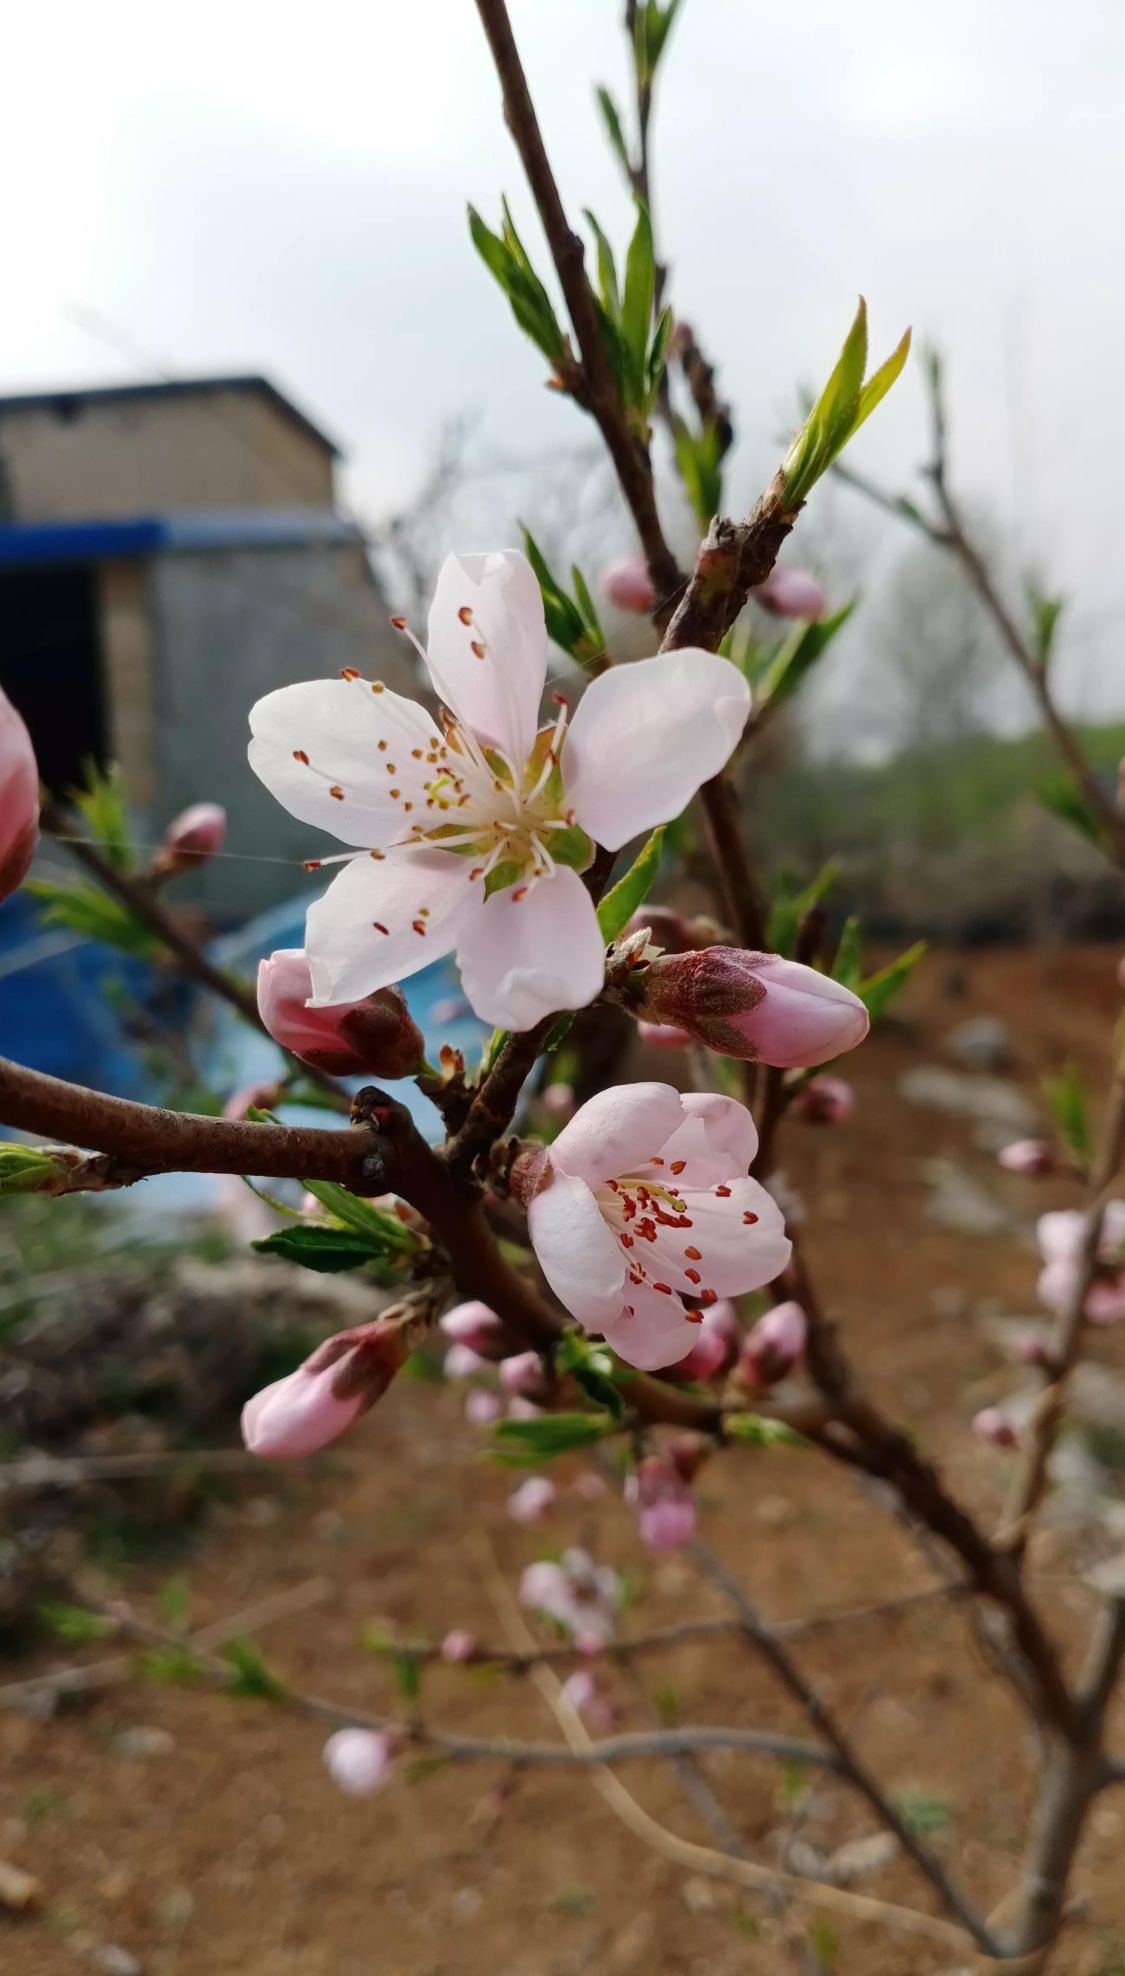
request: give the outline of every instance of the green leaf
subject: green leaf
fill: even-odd
[[[546,290],[536,274],[518,236],[505,202],[503,237],[493,233],[472,206],[468,207],[470,233],[474,244],[483,261],[507,296],[514,316],[519,326],[557,368],[566,355],[566,341]]]
[[[905,365],[911,346],[911,332],[908,328],[892,353],[864,385],[860,393],[858,409],[846,438],[850,440],[889,391],[900,375]]]
[[[24,889],[43,902],[45,923],[65,926],[86,938],[103,943],[136,958],[152,959],[160,950],[159,938],[130,909],[94,884],[79,880],[61,882],[47,879],[28,880]]]
[[[759,688],[759,693],[772,711],[791,698],[854,611],[857,600],[853,599],[829,618],[796,627],[772,660]]]
[[[57,1175],[58,1167],[55,1156],[47,1149],[14,1143],[1,1143],[0,1148],[0,1199],[19,1194],[36,1193],[49,1187]]]
[[[621,304],[616,266],[612,246],[592,211],[584,208],[584,215],[595,238],[599,283],[602,304],[615,322],[620,320]]]
[[[874,975],[859,984],[856,991],[867,1008],[873,1024],[883,1014],[900,992],[906,981],[927,950],[927,943],[919,940],[903,954]]]
[[[250,1245],[259,1252],[274,1254],[318,1273],[338,1273],[363,1267],[386,1257],[386,1248],[377,1248],[365,1237],[348,1230],[301,1224],[279,1229]]]
[[[647,402],[647,360],[655,294],[655,256],[651,224],[647,208],[638,200],[636,225],[627,253],[620,319],[622,338],[627,353],[630,390],[625,402],[642,410]]]
[[[403,1700],[410,1705],[417,1701],[421,1691],[421,1668],[419,1659],[416,1655],[404,1652],[394,1652],[391,1657],[396,1687]]]
[[[902,1821],[911,1832],[919,1836],[932,1836],[948,1830],[952,1823],[953,1814],[951,1804],[945,1799],[918,1791],[906,1790],[894,1795],[893,1802]]]
[[[678,419],[674,431],[674,449],[677,467],[696,518],[702,528],[706,528],[722,504],[722,458],[720,437],[716,426],[710,421],[699,433],[695,433],[683,419]]]
[[[742,1444],[769,1448],[776,1446],[806,1448],[812,1445],[804,1436],[784,1422],[750,1413],[733,1413],[724,1416],[724,1431],[727,1438]]]
[[[375,1251],[409,1252],[419,1247],[419,1237],[399,1220],[396,1215],[354,1195],[337,1183],[306,1180],[301,1184],[338,1223],[357,1234],[366,1236]]]
[[[1100,824],[1088,807],[1078,785],[1067,771],[1060,769],[1038,785],[1036,791],[1038,798],[1049,811],[1098,847],[1102,842],[1102,832]]]
[[[248,1638],[237,1638],[227,1643],[221,1650],[223,1656],[234,1669],[235,1679],[230,1683],[229,1691],[236,1696],[278,1701],[285,1698],[287,1691],[279,1679],[273,1674],[256,1644]]]
[[[118,766],[112,765],[103,772],[91,758],[83,763],[83,785],[69,792],[69,799],[82,814],[91,838],[106,854],[109,861],[119,870],[129,870],[135,863]]]
[[[669,307],[663,310],[657,321],[649,349],[647,364],[647,410],[651,411],[658,398],[667,360],[667,354],[674,321],[673,310]]]
[[[1075,1061],[1068,1061],[1057,1075],[1043,1079],[1042,1089],[1045,1101],[1067,1149],[1081,1169],[1088,1166],[1092,1152],[1092,1142],[1086,1081],[1081,1067]]]
[[[600,621],[592,596],[581,571],[577,565],[571,565],[571,576],[576,600],[588,633],[595,638],[600,648],[604,651],[605,641]]]
[[[79,1643],[103,1639],[113,1633],[115,1629],[112,1619],[85,1608],[55,1601],[45,1601],[37,1607],[37,1617],[41,1624],[57,1638],[70,1643]]]
[[[792,958],[801,921],[806,913],[827,894],[839,874],[839,863],[831,859],[802,891],[793,893],[791,874],[783,869],[779,875],[770,907],[767,928],[767,946],[769,951]]]
[[[606,1413],[547,1413],[528,1420],[506,1419],[496,1422],[491,1431],[494,1441],[501,1445],[495,1450],[496,1458],[511,1466],[535,1466],[572,1450],[588,1447],[601,1440],[612,1427]]]
[[[664,838],[665,826],[660,826],[650,836],[632,866],[604,897],[597,908],[598,921],[602,936],[607,945],[617,938],[630,918],[646,899],[658,873]]]
[[[134,1656],[134,1667],[141,1678],[159,1684],[191,1686],[201,1684],[207,1677],[205,1668],[187,1645],[174,1644],[145,1649]]]
[[[1046,667],[1050,659],[1058,626],[1066,601],[1064,597],[1052,597],[1039,591],[1033,583],[1028,583],[1028,598],[1032,615],[1032,640],[1036,657],[1041,667]]]
[[[865,301],[861,296],[856,314],[835,367],[791,445],[781,468],[784,508],[791,514],[802,505],[811,489],[888,391],[901,372],[910,348],[909,330],[896,348],[865,384],[863,379],[867,358],[867,321]]]
[[[862,962],[859,919],[853,915],[846,920],[840,935],[832,971],[833,979],[855,992],[859,987],[862,977]]]
[[[569,1372],[576,1382],[594,1403],[619,1419],[623,1413],[623,1402],[613,1378],[614,1362],[612,1355],[606,1348],[597,1346],[580,1334],[569,1330],[562,1337],[555,1357],[559,1369]]]
[[[595,91],[596,98],[610,144],[627,178],[631,178],[631,163],[618,109],[610,92],[603,86],[598,85]]]

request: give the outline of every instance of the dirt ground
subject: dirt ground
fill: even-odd
[[[814,1942],[823,1968],[849,1976],[935,1976],[978,1967],[970,1954],[813,1908],[780,1921],[763,1898],[686,1870],[634,1836],[579,1773],[447,1767],[368,1801],[341,1798],[320,1763],[321,1730],[270,1705],[177,1686],[126,1683],[47,1722],[0,1714],[0,1855],[41,1879],[46,1897],[38,1915],[0,1918],[0,1970],[10,1976],[80,1976],[84,1968],[165,1976],[719,1976],[800,1970],[788,1936]],[[969,1437],[968,1419],[1010,1380],[982,1326],[982,1315],[1034,1312],[1033,1213],[1071,1199],[1067,1185],[1010,1179],[972,1143],[972,1122],[905,1102],[895,1080],[911,1062],[939,1063],[947,1031],[970,1013],[1002,1014],[1013,1030],[1016,1081],[1031,1095],[1067,1055],[1100,1072],[1115,1008],[1115,955],[1102,951],[932,956],[900,1005],[914,1032],[884,1030],[851,1061],[857,1116],[845,1132],[793,1125],[782,1164],[810,1204],[809,1256],[853,1354],[959,1490],[987,1520],[1001,1504],[1006,1460]],[[611,1498],[592,1508],[573,1499],[538,1530],[519,1529],[503,1512],[511,1476],[482,1460],[457,1390],[404,1381],[353,1438],[361,1463],[274,1474],[220,1507],[177,1572],[189,1578],[193,1624],[204,1625],[320,1576],[330,1581],[323,1601],[260,1632],[260,1645],[287,1683],[360,1706],[397,1708],[390,1668],[358,1645],[370,1623],[437,1638],[452,1624],[503,1637],[481,1570],[477,1533],[487,1531],[510,1581],[533,1556],[593,1536],[602,1556],[636,1566],[629,1515]],[[1028,1776],[1026,1732],[1006,1690],[986,1667],[955,1605],[828,1629],[801,1643],[798,1656],[889,1790],[929,1809],[930,1843],[986,1911],[1009,1889],[1023,1836]],[[711,1465],[701,1479],[702,1530],[768,1616],[779,1619],[855,1606],[930,1584],[934,1569],[873,1496],[813,1453],[738,1451]],[[799,1716],[746,1646],[724,1640],[644,1662],[645,1699],[622,1673],[611,1678],[622,1728],[651,1723],[653,1693],[681,1719],[804,1731]],[[1107,1792],[1095,1806],[1073,1887],[1081,1907],[1050,1967],[1062,1976],[1120,1976],[1125,1969],[1125,1804]],[[554,1736],[558,1728],[535,1690],[441,1666],[425,1677],[427,1718],[463,1730]],[[707,1776],[753,1856],[773,1863],[788,1816],[774,1764],[729,1754],[707,1759]],[[926,1160],[953,1159],[1020,1217],[1012,1237],[955,1234],[928,1219]],[[625,1629],[643,1630],[722,1605],[680,1558],[645,1559]],[[872,1815],[833,1779],[812,1780],[800,1810],[801,1839],[826,1849],[874,1830]],[[669,1767],[636,1763],[621,1775],[640,1803],[669,1829],[707,1845],[711,1838]],[[1034,1554],[1034,1578],[1064,1638],[1080,1625],[1085,1597],[1067,1576],[1068,1535],[1048,1531]],[[862,1893],[934,1912],[930,1891],[901,1857],[857,1884]],[[105,1585],[154,1613],[169,1566],[144,1565]],[[1125,1337],[1098,1339],[1106,1364],[1125,1357]],[[63,1657],[60,1647],[9,1677]]]

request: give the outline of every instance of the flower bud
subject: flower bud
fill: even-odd
[[[793,1301],[777,1304],[759,1320],[744,1339],[737,1372],[738,1382],[753,1391],[773,1384],[786,1377],[803,1355],[807,1338],[807,1318],[800,1305]]]
[[[679,1549],[693,1537],[696,1525],[696,1512],[694,1502],[680,1470],[669,1460],[661,1456],[649,1456],[641,1460],[626,1484],[626,1499],[636,1506],[640,1539],[646,1547],[655,1550]]]
[[[39,830],[39,775],[31,740],[23,719],[0,689],[0,901],[16,890],[26,875],[37,847]]]
[[[691,1483],[712,1451],[714,1445],[703,1435],[689,1432],[673,1436],[666,1446],[666,1457],[686,1485]]]
[[[632,557],[610,566],[602,572],[601,585],[607,600],[618,609],[635,614],[648,615],[655,605],[655,590],[645,562],[641,557]]]
[[[184,809],[167,827],[161,852],[156,861],[156,869],[166,873],[181,870],[202,862],[220,850],[226,837],[227,818],[225,808],[213,803],[201,802]]]
[[[223,1106],[223,1118],[244,1120],[249,1110],[273,1111],[281,1099],[281,1088],[276,1082],[268,1083],[263,1082],[243,1088],[232,1095]],[[302,1212],[320,1213],[320,1205],[312,1195],[306,1195],[303,1201],[311,1203],[311,1209],[302,1204]]]
[[[846,1122],[851,1116],[854,1106],[854,1094],[851,1086],[843,1079],[828,1075],[822,1075],[812,1079],[799,1094],[793,1110],[812,1123],[838,1125]]]
[[[556,1495],[555,1485],[546,1477],[534,1475],[526,1478],[508,1497],[508,1513],[515,1520],[526,1525],[537,1523],[554,1502]]]
[[[531,1401],[537,1405],[543,1405],[550,1397],[550,1387],[539,1355],[533,1350],[503,1358],[499,1367],[500,1384],[508,1395]]]
[[[448,1339],[469,1349],[484,1360],[497,1355],[496,1349],[503,1335],[503,1326],[500,1319],[492,1309],[479,1300],[468,1300],[446,1311],[439,1321],[439,1328]]]
[[[312,1066],[336,1075],[366,1075],[395,1079],[409,1075],[423,1061],[424,1039],[411,1017],[401,990],[395,986],[383,987],[361,1001],[325,1008],[307,1007],[312,985],[308,963],[302,950],[279,950],[260,964],[257,988],[258,1009],[265,1027],[274,1040]]]
[[[560,1126],[566,1124],[573,1116],[577,1107],[575,1092],[570,1084],[561,1081],[548,1084],[539,1096],[539,1107],[549,1120]]]
[[[495,1392],[482,1388],[473,1389],[467,1396],[465,1403],[465,1417],[469,1424],[476,1426],[490,1426],[501,1416],[503,1409],[501,1400]]]
[[[589,1669],[577,1669],[561,1685],[561,1694],[572,1708],[582,1716],[588,1728],[598,1735],[604,1735],[612,1729],[615,1719],[613,1705],[603,1693],[594,1674]]]
[[[736,1058],[761,1061],[779,1068],[806,1067],[823,1063],[858,1045],[867,1034],[870,1019],[862,1001],[843,985],[812,968],[780,956],[717,946],[700,951],[657,958],[640,975],[632,1011],[641,1021],[675,1025],[714,1050]]]
[[[988,1407],[979,1411],[972,1420],[972,1431],[982,1440],[995,1448],[1012,1449],[1018,1445],[1018,1437],[1014,1428],[1000,1408]]]
[[[724,1372],[735,1360],[741,1347],[743,1336],[734,1307],[729,1300],[721,1299],[704,1311],[695,1332],[694,1342],[684,1358],[666,1370],[668,1375],[676,1381],[707,1381]]]
[[[445,1378],[454,1381],[467,1379],[490,1370],[489,1361],[474,1350],[467,1344],[456,1342],[449,1345],[445,1353],[442,1367]]]
[[[817,621],[826,616],[828,607],[825,592],[817,580],[808,572],[795,568],[775,567],[764,581],[752,589],[750,594],[754,602],[774,616],[808,622]]]
[[[455,1629],[447,1633],[441,1644],[441,1658],[452,1663],[463,1663],[471,1660],[476,1652],[477,1643],[474,1635],[468,1631]]]
[[[1043,1139],[1028,1139],[1014,1142],[1001,1149],[997,1156],[998,1164],[1008,1172],[1029,1176],[1041,1176],[1053,1173],[1058,1165],[1057,1150],[1051,1142]]]
[[[261,1390],[245,1404],[241,1422],[243,1441],[250,1452],[261,1457],[295,1459],[309,1454],[331,1443],[383,1395],[412,1349],[414,1324],[399,1318],[382,1318],[328,1338],[295,1372]]]
[[[389,1734],[358,1728],[347,1728],[335,1732],[324,1745],[323,1759],[334,1782],[347,1795],[361,1797],[373,1795],[391,1782],[395,1763],[395,1746]]]

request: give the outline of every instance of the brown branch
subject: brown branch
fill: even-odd
[[[1077,1265],[1077,1274],[1069,1304],[1058,1320],[1046,1370],[1047,1381],[1031,1422],[1026,1453],[1015,1478],[996,1543],[1017,1558],[1022,1556],[1047,1485],[1048,1464],[1064,1416],[1070,1376],[1081,1354],[1085,1325],[1086,1303],[1096,1276],[1108,1192],[1125,1159],[1125,1063],[1119,1063],[1115,1074],[1097,1157],[1090,1179],[1089,1204]]]

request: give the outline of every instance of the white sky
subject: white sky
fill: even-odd
[[[730,492],[751,498],[792,415],[797,384],[826,374],[862,288],[879,357],[910,321],[948,353],[958,486],[996,512],[1075,600],[1064,661],[1068,691],[1083,708],[1125,713],[1125,572],[1119,552],[1125,399],[1120,383],[1125,297],[1118,237],[1125,196],[1125,9],[1102,0],[934,0],[790,0],[686,0],[666,61],[656,125],[659,243],[675,265],[671,293],[716,358],[741,418]],[[475,406],[489,440],[513,450],[569,446],[586,435],[579,413],[543,390],[540,357],[522,341],[466,238],[465,200],[493,219],[506,189],[534,254],[540,250],[472,0],[322,0],[318,7],[210,0],[168,14],[131,0],[48,0],[5,21],[5,308],[0,323],[0,391],[146,375],[74,320],[74,307],[96,311],[173,371],[263,369],[343,441],[350,458],[349,491],[374,516],[410,495],[442,417]],[[590,205],[619,240],[629,213],[591,101],[594,79],[624,95],[625,55],[615,0],[512,0],[513,20],[569,210]],[[909,376],[863,433],[855,463],[902,481],[924,447],[921,391]]]

